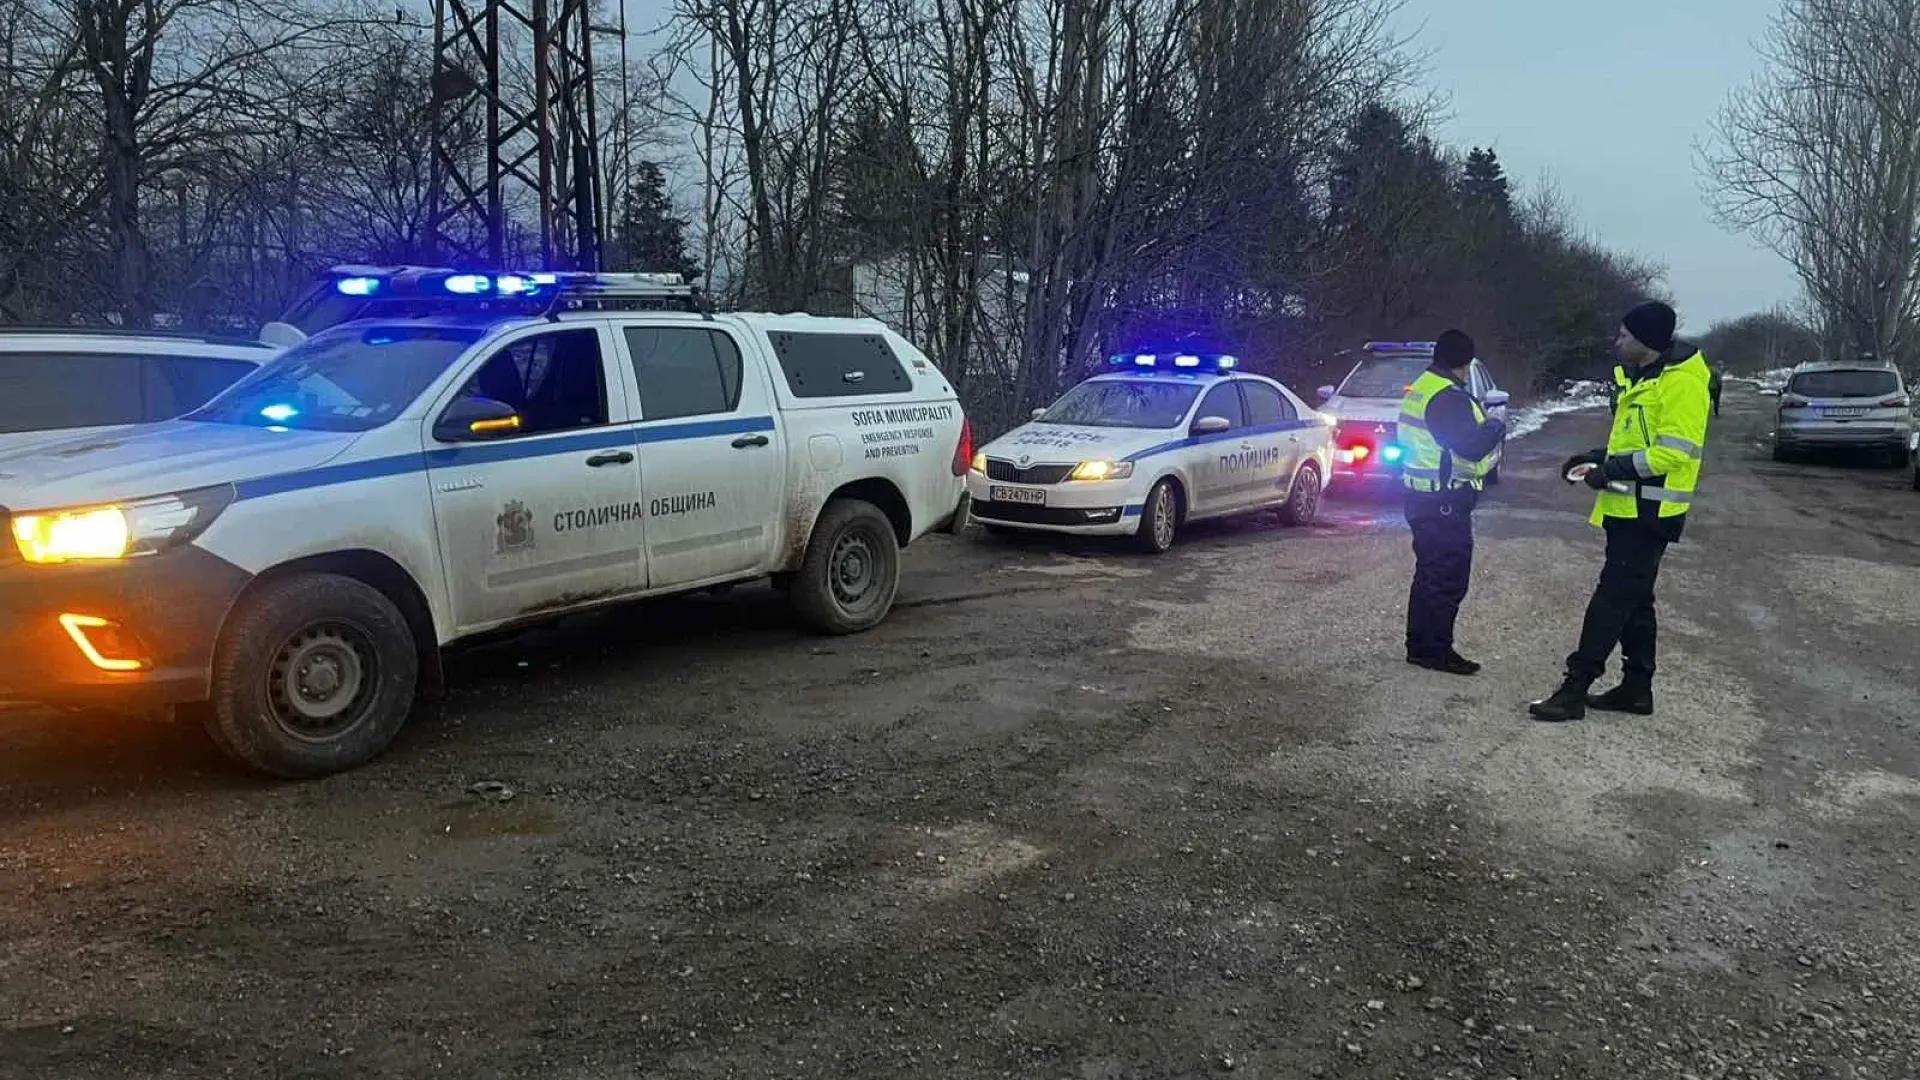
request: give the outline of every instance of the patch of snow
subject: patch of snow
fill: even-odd
[[[1559,396],[1548,398],[1527,406],[1511,410],[1509,416],[1508,439],[1517,439],[1540,431],[1553,416],[1596,408],[1605,408],[1609,402],[1608,385],[1600,381],[1578,380],[1565,383]]]

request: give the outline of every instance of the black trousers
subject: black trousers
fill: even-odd
[[[1568,676],[1591,681],[1603,675],[1616,644],[1622,651],[1625,672],[1651,678],[1656,669],[1657,625],[1655,587],[1668,540],[1641,521],[1611,518],[1605,523],[1606,556],[1600,577],[1587,609],[1577,650],[1567,659]]]
[[[1454,646],[1454,631],[1459,609],[1468,592],[1474,546],[1472,524],[1475,492],[1441,494],[1407,492],[1405,506],[1416,562],[1408,603],[1406,645],[1408,656],[1444,657]]]

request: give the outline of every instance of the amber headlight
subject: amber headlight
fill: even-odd
[[[1102,481],[1128,478],[1132,476],[1134,465],[1130,462],[1116,462],[1104,460],[1081,461],[1070,473],[1069,479],[1075,481]]]
[[[112,505],[14,514],[11,521],[12,536],[25,561],[42,564],[119,559],[154,554],[188,542],[200,534],[234,499],[234,488],[229,484],[179,494]]]

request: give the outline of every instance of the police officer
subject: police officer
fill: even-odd
[[[1582,719],[1587,708],[1651,715],[1656,646],[1655,584],[1666,547],[1680,538],[1697,486],[1709,422],[1710,372],[1704,357],[1694,345],[1674,339],[1675,312],[1665,304],[1649,301],[1628,312],[1615,339],[1622,389],[1606,448],[1570,458],[1562,469],[1569,480],[1581,480],[1598,492],[1590,522],[1606,531],[1606,560],[1586,612],[1578,648],[1568,657],[1563,685],[1551,696],[1530,706],[1531,716],[1544,722]],[[1624,679],[1617,688],[1589,697],[1589,687],[1603,675],[1616,644],[1623,652]]]
[[[1489,417],[1465,388],[1476,347],[1471,337],[1453,328],[1438,336],[1432,366],[1414,381],[1404,398],[1398,421],[1398,440],[1402,448],[1405,512],[1411,531],[1416,563],[1408,604],[1406,645],[1409,664],[1462,676],[1477,674],[1481,665],[1461,656],[1454,648],[1454,630],[1459,608],[1468,591],[1473,549],[1472,514],[1493,454],[1505,434],[1503,423]]]

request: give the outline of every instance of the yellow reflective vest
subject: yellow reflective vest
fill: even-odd
[[[1684,516],[1692,506],[1697,489],[1711,410],[1709,384],[1711,374],[1703,354],[1694,349],[1684,360],[1661,360],[1650,374],[1636,377],[1616,368],[1616,382],[1622,385],[1606,450],[1606,476],[1631,485],[1631,492],[1599,491],[1590,519],[1593,526],[1603,525],[1607,519],[1638,519],[1641,499],[1655,505],[1660,519]]]
[[[1403,451],[1402,480],[1407,490],[1429,493],[1462,488],[1483,489],[1492,456],[1477,461],[1458,458],[1434,440],[1427,426],[1427,409],[1436,395],[1445,390],[1459,388],[1458,384],[1428,369],[1411,384],[1401,406],[1396,439]],[[1470,398],[1475,422],[1484,423],[1487,417],[1479,402]]]

